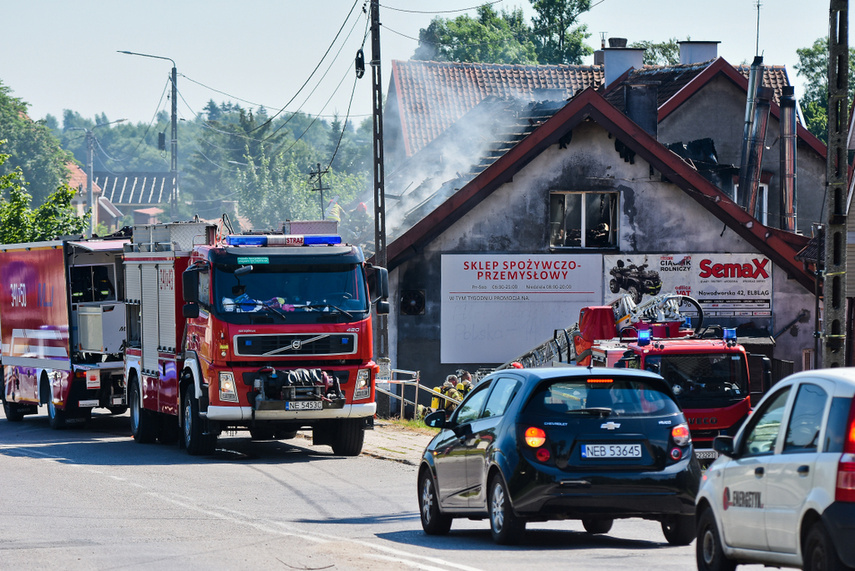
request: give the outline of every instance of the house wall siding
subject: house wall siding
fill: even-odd
[[[394,269],[391,278],[393,299],[399,299],[402,291],[408,289],[425,290],[426,305],[424,315],[399,315],[390,322],[390,350],[395,368],[421,371],[422,383],[433,386],[460,367],[473,370],[490,363],[440,363],[441,254],[528,253],[548,253],[549,190],[620,190],[619,248],[600,253],[751,253],[753,248],[677,186],[665,180],[642,159],[635,157],[633,165],[621,158],[615,148],[615,139],[594,122],[584,122],[574,130],[572,140],[566,150],[554,145],[542,153],[505,184],[476,206],[417,254]],[[773,279],[773,330],[793,320],[803,310],[809,311],[810,321],[786,332],[775,355],[795,360],[802,348],[812,348],[813,295],[776,268]],[[579,315],[566,315],[566,328],[577,322]],[[605,302],[614,298],[606,289]],[[532,347],[519,347],[519,355]]]

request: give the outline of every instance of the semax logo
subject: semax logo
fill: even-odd
[[[705,259],[701,261],[699,266],[701,271],[699,275],[702,278],[745,278],[756,279],[763,278],[768,279],[769,277],[766,267],[769,261],[768,259],[760,260],[756,258],[750,263],[713,263],[710,259]]]

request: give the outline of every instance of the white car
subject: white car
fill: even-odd
[[[735,437],[717,436],[713,447],[721,455],[705,473],[696,502],[697,531],[696,556],[698,570],[732,570],[740,563],[763,563],[768,565],[828,570],[855,568],[855,398],[855,367],[800,372],[788,377],[772,387]]]

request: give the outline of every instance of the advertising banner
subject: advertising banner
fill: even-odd
[[[579,311],[584,306],[601,304],[603,297],[603,273],[602,256],[598,254],[558,255],[543,254],[515,255],[484,254],[470,255],[449,254],[442,256],[441,363],[504,363],[552,337],[554,329],[570,327],[578,321]]]
[[[644,254],[604,256],[604,287],[606,303],[624,294],[632,294],[637,304],[660,293],[675,293],[692,297],[700,303],[706,319],[713,323],[722,319],[737,318],[742,321],[771,319],[772,273],[772,262],[765,256],[754,254],[697,254]]]

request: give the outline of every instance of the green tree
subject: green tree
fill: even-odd
[[[798,75],[805,79],[805,92],[800,102],[802,114],[805,120],[806,128],[823,142],[827,142],[828,84],[828,37],[818,39],[809,47],[796,49],[799,63],[794,66]],[[855,48],[850,48],[849,59],[849,89],[847,110],[851,108],[851,104],[855,90]]]
[[[583,57],[592,54],[593,50],[583,42],[592,34],[587,32],[587,25],[576,25],[579,16],[591,8],[591,0],[532,0],[532,5],[537,15],[532,19],[535,41],[537,45],[537,55],[539,64],[581,64]]]
[[[672,38],[666,41],[662,42],[641,41],[630,44],[629,47],[644,49],[643,64],[648,65],[676,65],[680,64],[679,46],[677,38]]]
[[[72,158],[71,154],[61,148],[60,144],[44,121],[32,121],[27,114],[27,104],[21,100],[11,96],[11,90],[0,82],[0,132],[8,142],[4,149],[8,154],[8,160],[0,166],[0,175],[10,174],[19,168],[27,184],[34,201],[39,205],[63,183],[69,179],[69,172],[66,165]]]
[[[12,172],[0,175],[0,243],[16,243],[51,240],[64,235],[82,234],[88,225],[89,213],[80,218],[71,203],[75,194],[74,190],[64,183],[48,196],[44,203],[35,209],[30,208],[32,197],[27,191],[23,171],[16,167]],[[0,168],[9,160],[9,154],[0,154]]]
[[[522,10],[496,12],[489,4],[478,8],[476,19],[464,14],[453,19],[434,18],[428,27],[420,30],[418,46],[412,58],[421,60],[518,64],[537,64],[537,56],[531,32],[524,20]]]

